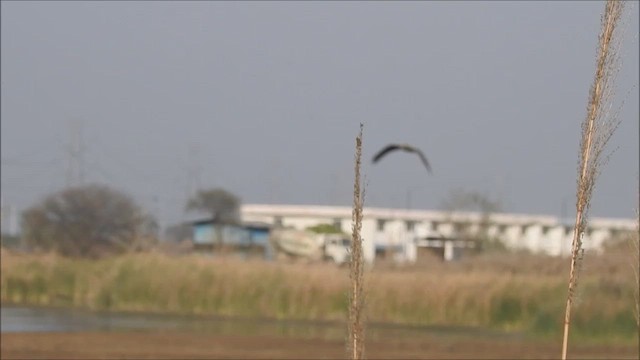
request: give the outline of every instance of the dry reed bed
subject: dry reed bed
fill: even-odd
[[[207,258],[195,255],[176,258],[158,254],[137,254],[96,261],[74,260],[51,255],[17,255],[2,251],[1,298],[3,302],[37,305],[73,306],[104,310],[166,312],[251,317],[344,321],[347,317],[349,280],[346,269],[324,264],[294,264]],[[483,326],[497,329],[526,331],[536,334],[559,334],[563,307],[562,295],[566,290],[566,279],[560,271],[543,271],[548,266],[553,270],[560,259],[528,256],[513,257],[509,266],[504,254],[502,263],[487,261],[481,257],[474,261],[468,260],[455,264],[434,264],[426,268],[404,268],[368,271],[367,304],[367,321],[419,325]],[[627,263],[614,256],[594,258],[600,268],[586,268],[593,274],[586,275],[575,305],[580,309],[574,316],[574,337],[635,339],[635,323],[633,314],[634,284]],[[537,268],[537,273],[524,269]]]

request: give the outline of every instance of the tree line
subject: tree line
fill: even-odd
[[[130,195],[105,185],[93,184],[66,188],[48,195],[29,208],[22,214],[21,223],[22,230],[21,239],[22,243],[28,250],[51,251],[65,256],[94,258],[132,251],[146,250],[158,244],[159,228],[156,219],[141,207]],[[187,201],[185,209],[189,211],[198,211],[209,215],[213,221],[223,223],[238,223],[240,219],[240,199],[229,191],[219,188],[200,191]],[[177,231],[179,236],[190,236],[190,229],[183,224],[168,228],[168,236]]]
[[[20,241],[27,250],[50,251],[66,256],[95,258],[127,252],[147,250],[159,244],[159,227],[156,219],[135,202],[131,196],[123,192],[105,185],[93,184],[82,186],[66,188],[48,195],[33,205],[22,214],[22,231]],[[453,212],[465,209],[480,211],[484,217],[479,231],[473,234],[462,231],[458,236],[475,239],[484,251],[496,247],[501,247],[499,242],[491,241],[486,231],[491,222],[490,216],[501,209],[500,203],[476,192],[458,190],[452,192],[441,206],[446,210]],[[212,188],[198,192],[185,203],[185,210],[199,212],[208,216],[213,222],[221,224],[240,224],[240,198],[223,188]],[[191,224],[181,223],[167,227],[164,236],[177,242],[192,238]],[[338,230],[327,224],[322,224],[310,229],[319,232],[333,232]],[[216,233],[216,242],[219,247],[222,242],[221,233]],[[3,245],[8,245],[4,238]]]

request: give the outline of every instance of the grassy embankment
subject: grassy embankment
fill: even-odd
[[[323,264],[290,264],[204,258],[198,256],[170,257],[159,254],[128,255],[102,260],[74,260],[51,255],[16,255],[3,250],[1,262],[1,299],[3,303],[30,305],[81,307],[99,310],[161,312],[289,319],[328,320],[345,321],[347,316],[349,276],[346,269]],[[454,264],[432,263],[415,267],[376,269],[368,273],[367,303],[366,310],[368,321],[418,325],[480,326],[495,329],[521,331],[540,336],[557,336],[561,331],[566,289],[566,260],[554,258],[504,254],[499,256],[470,259]],[[634,311],[634,283],[627,256],[622,255],[593,256],[583,275],[572,326],[572,338],[596,341],[633,342],[636,338]]]

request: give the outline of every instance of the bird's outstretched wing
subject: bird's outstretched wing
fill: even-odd
[[[373,163],[377,162],[388,153],[393,151],[396,150],[400,149],[400,146],[396,144],[390,144],[385,147],[376,154],[373,159]]]
[[[423,152],[419,149],[414,147],[412,147],[408,149],[408,150],[413,152],[417,154],[420,158],[429,173],[432,173],[432,170],[430,165],[426,157]]]
[[[426,168],[429,173],[433,173],[429,162],[423,152],[419,149],[413,146],[406,144],[389,144],[381,150],[375,155],[373,159],[373,163],[377,162],[383,157],[390,152],[400,149],[407,152],[412,152],[417,154],[420,158],[423,164]]]

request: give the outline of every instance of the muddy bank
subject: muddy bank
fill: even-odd
[[[340,340],[272,336],[199,334],[194,332],[154,331],[148,332],[99,332],[77,333],[1,333],[0,338],[1,342],[0,357],[4,359],[95,359],[99,358],[124,359],[262,359],[345,358],[344,342]],[[440,336],[422,336],[418,338],[370,339],[367,344],[366,351],[367,358],[404,359],[412,358],[471,359],[491,358],[518,359],[528,358],[545,359],[559,358],[560,344],[522,339],[512,339],[508,341],[493,340],[485,338],[448,338]],[[572,358],[606,358],[628,359],[637,358],[637,346],[603,346],[574,344],[570,354]]]

